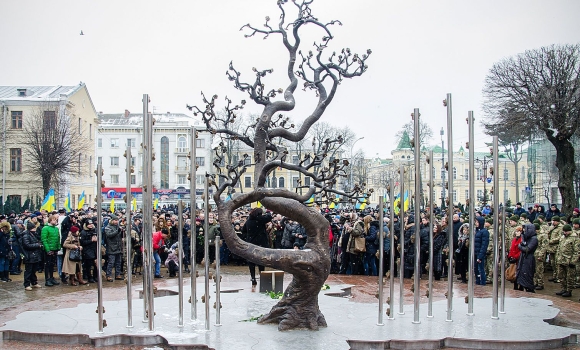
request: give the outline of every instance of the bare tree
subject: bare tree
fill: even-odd
[[[556,166],[559,171],[558,186],[562,199],[563,212],[572,213],[575,198],[573,180],[576,169],[574,158],[575,151],[570,138],[577,132],[580,119],[580,45],[554,45],[534,50],[529,50],[514,57],[504,59],[492,66],[486,78],[484,90],[484,109],[490,123],[503,125],[503,127],[515,133],[519,132],[530,135],[536,133],[545,135],[556,149]],[[500,113],[507,108],[517,113]]]
[[[252,83],[241,81],[241,74],[231,63],[226,74],[237,89],[248,94],[251,101],[264,107],[259,119],[251,126],[254,133],[252,137],[214,126],[217,95],[207,99],[202,93],[204,106],[189,106],[196,114],[200,114],[211,133],[221,133],[238,140],[253,148],[255,167],[253,191],[242,194],[227,202],[220,199],[220,194],[237,184],[249,165],[242,162],[216,174],[226,180],[221,186],[216,186],[214,198],[218,208],[221,231],[232,253],[259,264],[290,272],[294,276],[282,298],[269,313],[259,319],[258,323],[277,323],[280,330],[305,328],[315,330],[327,324],[318,306],[318,294],[330,271],[330,261],[328,249],[328,222],[318,211],[302,204],[314,194],[324,199],[339,193],[344,196],[360,196],[362,189],[357,187],[349,191],[338,191],[335,187],[337,176],[346,176],[345,168],[349,162],[335,159],[331,162],[326,161],[332,149],[343,142],[342,137],[325,140],[319,153],[305,157],[294,165],[288,157],[288,148],[277,140],[282,139],[289,143],[298,142],[305,138],[309,130],[321,117],[335,96],[336,90],[343,79],[362,75],[367,70],[366,61],[371,52],[361,55],[355,54],[346,48],[323,57],[333,38],[330,27],[340,21],[322,22],[313,16],[310,7],[311,1],[292,1],[289,6],[297,12],[296,19],[288,22],[285,6],[289,3],[281,0],[277,2],[281,13],[276,24],[272,24],[268,16],[263,26],[244,25],[241,29],[247,31],[246,37],[262,35],[266,38],[279,35],[288,53],[287,71],[288,83],[285,89],[267,89],[263,80],[273,70],[253,68],[255,79]],[[264,248],[242,241],[234,232],[231,223],[232,212],[242,206],[259,200],[265,207],[301,223],[309,233],[305,251],[279,250]],[[267,176],[277,167],[299,172],[304,176],[310,177],[312,185],[304,195],[281,188],[265,188]],[[318,103],[299,128],[294,128],[281,113],[293,110],[295,106],[295,93],[299,79],[303,80],[303,89],[315,91]],[[306,53],[301,50],[300,34],[307,25],[320,29],[324,35],[320,43],[314,43],[314,50]],[[226,107],[230,110],[243,108],[246,102],[242,101],[239,105]],[[217,149],[216,162],[222,156],[223,146]],[[279,93],[284,99],[276,99]]]
[[[32,176],[40,178],[45,196],[51,187],[69,176],[75,176],[82,175],[87,169],[81,165],[81,154],[90,146],[89,141],[83,134],[84,130],[73,124],[74,111],[67,108],[57,103],[47,103],[37,107],[25,120],[23,127],[23,138],[22,143],[25,147],[25,151],[29,154],[28,159],[30,172]]]
[[[494,124],[484,120],[481,124],[485,127],[485,132],[489,135],[497,135],[500,146],[504,147],[504,150],[511,162],[514,163],[515,175],[516,198],[516,202],[520,202],[519,196],[520,192],[518,171],[519,167],[519,163],[523,156],[523,145],[531,140],[529,132],[523,132],[523,130],[515,131],[506,127],[501,124]],[[498,112],[502,115],[502,119],[521,118],[516,111],[509,109],[505,109]]]
[[[429,125],[420,120],[419,122],[420,142],[421,145],[427,144],[433,137],[433,131]],[[399,130],[395,135],[396,142],[399,142],[403,136],[403,133],[406,131],[410,138],[414,140],[414,123],[415,122],[411,121],[403,125],[402,129]]]

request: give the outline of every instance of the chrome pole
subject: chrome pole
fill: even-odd
[[[131,146],[129,143],[125,154],[126,160],[126,193],[125,197],[126,209],[126,227],[125,232],[126,252],[126,256],[127,296],[128,318],[127,325],[128,329],[133,327],[132,320],[132,264],[131,253],[132,249],[131,242],[131,181],[131,175],[134,171],[131,164]]]
[[[404,248],[405,250],[404,243],[405,228],[404,217],[404,203],[405,199],[404,186],[404,174],[405,170],[403,164],[400,167],[400,198],[399,202],[400,208],[399,212],[400,218],[399,217],[400,227],[400,235],[399,239],[400,251],[399,276],[400,285],[399,288],[399,314],[402,315],[404,314]]]
[[[469,111],[468,114],[469,152],[469,201],[468,212],[470,221],[469,228],[469,246],[468,269],[469,273],[468,280],[468,311],[467,315],[472,316],[474,315],[474,307],[473,303],[474,293],[474,286],[475,274],[474,270],[475,256],[474,249],[475,223],[475,209],[474,211],[476,195],[475,194],[475,175],[474,158],[475,160],[474,151],[474,122],[473,111]]]
[[[197,168],[196,157],[196,140],[197,132],[194,126],[191,127],[190,150],[190,188],[190,262],[191,266],[190,291],[190,299],[191,303],[190,307],[191,315],[191,320],[196,320],[197,318],[196,280],[197,275],[196,252],[197,239],[196,228],[196,207],[197,209],[196,200],[196,172]]]
[[[210,304],[209,300],[210,296],[209,289],[209,267],[210,263],[208,234],[209,228],[209,187],[210,175],[206,173],[204,192],[204,214],[205,212],[204,221],[204,256],[205,266],[204,264],[205,274],[204,278],[205,282],[205,329],[208,330],[210,329]]]
[[[178,247],[177,249],[179,262],[178,279],[179,318],[178,323],[178,327],[183,327],[184,323],[183,322],[183,266],[184,256],[185,252],[183,248],[183,230],[184,226],[183,217],[183,201],[179,199],[178,204]]]
[[[447,219],[448,217],[448,226],[452,229],[448,229],[448,245],[449,249],[448,258],[448,284],[447,313],[446,322],[452,322],[453,300],[453,254],[454,250],[453,243],[453,232],[452,228],[453,223],[454,198],[453,183],[453,141],[452,118],[452,96],[449,92],[446,97],[447,117],[447,129],[448,143],[447,147],[448,151],[448,190],[449,202]]]
[[[494,136],[493,137],[493,203],[494,213],[493,218],[495,225],[495,230],[493,238],[493,273],[492,296],[492,319],[498,319],[498,274],[499,252],[498,240],[499,232],[499,180],[498,171],[499,167],[498,148],[498,135]]]
[[[394,283],[395,261],[395,252],[396,250],[394,236],[395,236],[394,223],[394,180],[392,177],[390,180],[390,189],[389,193],[390,207],[389,213],[390,215],[390,266],[389,270],[390,274],[389,279],[389,315],[388,320],[394,320]]]
[[[383,320],[383,275],[384,269],[383,265],[384,261],[384,235],[383,218],[384,198],[380,198],[379,209],[379,271],[378,272],[379,278],[378,282],[379,286],[379,310],[378,321],[377,325],[382,326],[384,325]]]
[[[103,173],[102,164],[98,163],[96,171],[97,175],[97,193],[96,197],[97,211],[97,259],[96,263],[98,269],[97,280],[97,299],[98,327],[98,333],[103,334],[103,305],[102,282],[102,254],[101,250],[102,246],[102,199],[103,201],[102,190],[103,185],[102,180]]]
[[[505,313],[505,260],[506,256],[505,247],[505,226],[507,223],[506,219],[505,204],[502,208],[501,224],[501,242],[502,246],[501,253],[501,265],[500,292],[500,296],[499,313]]]
[[[144,148],[143,165],[144,183],[143,196],[143,234],[144,256],[144,279],[143,288],[147,306],[146,311],[149,331],[154,331],[154,293],[152,276],[151,263],[154,254],[152,241],[153,225],[152,221],[153,211],[152,207],[153,203],[152,169],[153,165],[153,116],[148,112],[149,94],[143,94],[143,101],[144,135],[143,142]]]
[[[422,268],[420,261],[421,252],[420,247],[421,240],[420,235],[420,223],[420,204],[421,192],[420,183],[421,179],[420,152],[420,144],[419,109],[415,108],[413,113],[414,127],[414,147],[415,169],[415,199],[414,203],[415,209],[415,253],[414,276],[414,317],[413,324],[420,324],[419,316],[420,290],[420,280]]]
[[[432,208],[434,203],[433,188],[433,150],[429,150],[429,162],[427,162],[427,170],[429,173],[429,194],[428,196],[430,208],[429,215],[430,220],[429,239],[430,239],[429,246],[429,266],[428,289],[428,313],[427,317],[432,319],[433,315],[433,310],[432,306],[433,300],[433,239],[434,214]]]
[[[221,288],[220,281],[221,278],[220,273],[220,251],[219,253],[220,245],[220,240],[221,238],[218,234],[215,239],[215,246],[216,254],[215,252],[216,270],[215,278],[216,284],[216,322],[215,326],[221,326],[220,299],[220,286]]]

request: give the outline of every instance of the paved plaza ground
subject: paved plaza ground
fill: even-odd
[[[22,284],[22,275],[12,276],[13,282],[0,284],[0,326],[4,326],[7,322],[15,320],[19,314],[28,311],[45,311],[77,307],[78,305],[95,303],[97,299],[96,283],[89,286],[59,286],[29,291],[25,291]],[[546,289],[533,295],[523,292],[513,291],[511,282],[506,285],[506,298],[536,298],[550,300],[552,305],[560,311],[552,322],[556,325],[571,328],[572,334],[576,328],[580,334],[580,290],[575,291],[572,298],[560,298],[553,293],[560,290],[559,285],[547,281]],[[327,281],[330,287],[352,285],[351,294],[348,298],[348,303],[361,303],[371,310],[377,302],[377,278],[364,276],[330,275]],[[258,293],[250,284],[249,275],[245,266],[222,266],[222,287],[233,286],[244,288],[247,292]],[[0,349],[89,349],[92,345],[66,345],[35,343],[7,340],[0,341]],[[122,280],[113,282],[104,282],[103,298],[104,302],[121,301],[126,300],[126,285]],[[434,281],[433,302],[444,304],[447,281]],[[169,289],[176,290],[177,279],[166,278],[154,281],[158,289]],[[467,294],[467,284],[454,283],[455,304],[461,301]],[[475,298],[491,297],[492,286],[475,286]],[[406,307],[412,307],[413,297],[411,290],[412,280],[406,280],[404,296]],[[133,302],[134,322],[141,322],[142,304]],[[163,346],[115,346],[105,348],[118,349],[144,349],[163,348]],[[135,276],[133,288],[133,298],[138,298],[138,291],[141,287],[141,276]],[[427,280],[421,280],[421,303],[425,304],[429,301],[425,294]],[[203,319],[203,303],[198,303],[198,318]],[[439,310],[434,319],[444,323],[444,317]],[[184,274],[185,289],[189,289],[189,274]],[[189,305],[185,298],[185,319],[189,317]],[[580,349],[579,345],[568,345],[560,349]],[[396,308],[398,307],[398,279],[396,279]],[[228,311],[226,307],[222,311],[222,319],[228,318]],[[198,284],[203,284],[203,271],[199,272]],[[386,282],[384,291],[385,299],[390,293]],[[94,320],[95,333],[97,329],[96,314],[92,313]],[[285,286],[292,276],[285,275]],[[385,314],[385,327],[390,327],[387,318]],[[327,319],[330,328],[335,320]],[[489,313],[491,313],[491,302],[489,302]],[[525,330],[533,334],[533,329]],[[457,309],[465,306],[458,304]],[[266,300],[267,296],[261,296]]]

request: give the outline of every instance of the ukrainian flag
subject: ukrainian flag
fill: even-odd
[[[393,203],[393,209],[395,214],[398,215],[400,210],[400,195],[398,195],[395,197],[395,201]]]
[[[40,209],[45,210],[49,212],[55,209],[55,200],[54,189],[50,188],[46,196]]]
[[[133,197],[132,202],[132,210],[135,211],[137,210],[137,202],[135,197]]]
[[[78,205],[77,209],[83,209],[85,202],[85,192],[83,191],[80,196]]]
[[[305,202],[304,203],[308,206],[312,206],[314,203],[314,195],[313,195]]]
[[[157,210],[158,206],[159,200],[157,197],[154,201],[153,206],[154,210]]]
[[[260,201],[257,201],[256,207],[258,208],[262,208],[263,206]]]
[[[404,211],[406,212],[409,208],[410,199],[407,191],[405,192],[404,203]]]
[[[114,202],[115,204],[114,198],[112,198],[111,201],[109,210],[114,213],[115,211],[115,206]]]
[[[71,212],[72,211],[71,202],[70,192],[68,192],[67,197],[66,196],[64,204],[64,208],[67,212]]]

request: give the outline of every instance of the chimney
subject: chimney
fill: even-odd
[[[128,118],[130,114],[130,111],[126,109],[125,108],[124,117],[127,118]]]

